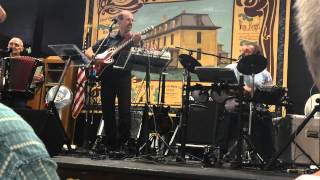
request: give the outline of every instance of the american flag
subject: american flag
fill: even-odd
[[[81,111],[85,103],[85,83],[87,80],[86,76],[85,75],[85,71],[83,68],[79,68],[78,71],[77,77],[76,90],[76,95],[75,95],[73,104],[72,109],[72,116],[75,120]]]
[[[87,78],[85,72],[85,68],[83,67],[79,67],[78,69],[76,87],[76,93],[74,99],[74,101],[72,107],[72,116],[75,120],[81,111],[85,103],[85,84],[87,80]],[[90,44],[90,34],[91,30],[89,27],[89,26],[91,27],[92,26],[88,24],[88,29],[86,34],[85,37],[82,49],[83,51],[83,53],[85,53],[85,49],[87,49]]]

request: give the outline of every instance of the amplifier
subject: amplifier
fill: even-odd
[[[320,128],[319,123],[320,118],[312,118],[295,138],[294,140],[288,148],[282,155],[281,157],[284,161],[297,163],[298,164],[311,164],[310,160],[305,154],[309,155],[318,165],[320,162],[320,137],[319,132]],[[275,129],[276,135],[276,149],[278,150],[283,147],[283,145],[287,142],[289,137],[305,119],[307,117],[303,115],[288,114],[285,118],[281,119]],[[299,147],[302,149],[300,151]]]
[[[98,134],[99,135],[105,136],[104,130],[103,125],[104,127],[104,123],[102,123],[103,116],[101,110],[99,113],[99,111],[92,114],[89,114],[88,120],[89,125],[87,130],[88,132],[88,136],[89,144],[93,142],[96,138]],[[140,128],[141,124],[143,111],[143,107],[131,107],[131,128],[130,132],[131,134],[131,138],[137,138]],[[86,121],[86,114],[84,113],[80,113],[76,121],[76,125],[74,138],[73,143],[79,146],[83,143],[84,133]],[[118,111],[116,107],[116,118],[118,121]]]

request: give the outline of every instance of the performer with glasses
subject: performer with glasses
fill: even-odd
[[[131,72],[126,70],[120,70],[116,69],[111,65],[106,68],[100,78],[101,82],[101,96],[103,116],[105,121],[104,125],[106,136],[106,145],[109,151],[118,151],[130,146],[134,146],[134,140],[130,137],[131,119],[131,114],[130,110],[131,104]],[[110,48],[115,47],[125,42],[131,38],[134,40],[126,47],[119,52],[113,59],[117,59],[120,54],[126,51],[129,51],[132,46],[139,46],[141,38],[141,33],[132,33],[131,31],[133,24],[133,14],[129,11],[121,11],[117,18],[119,29],[116,33],[110,35],[103,43],[97,54],[101,54]],[[98,41],[96,44],[86,50],[85,54],[89,57],[93,57],[102,42],[103,41]],[[118,101],[119,123],[117,128],[116,123],[115,109],[116,96]]]

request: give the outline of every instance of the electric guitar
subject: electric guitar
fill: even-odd
[[[169,114],[170,106],[165,107],[164,105],[165,101],[165,74],[161,74],[162,78],[161,97],[161,105],[158,101],[158,106],[153,105],[153,109],[156,123],[156,127],[158,131],[161,135],[164,134],[169,133],[172,128],[173,125],[172,124],[171,117],[170,119]]]
[[[102,53],[97,55],[95,59],[96,60],[95,67],[97,77],[99,78],[106,68],[110,65],[114,63],[114,61],[113,57],[120,51],[126,47],[133,41],[133,37],[131,37],[131,38],[122,43],[118,46],[116,47],[112,47],[108,49]],[[145,28],[141,33],[142,36],[155,27],[152,26]]]

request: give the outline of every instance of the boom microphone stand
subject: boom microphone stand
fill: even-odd
[[[94,124],[93,123],[93,116],[94,114],[93,105],[91,102],[91,91],[93,86],[96,81],[96,72],[94,68],[95,63],[96,59],[95,59],[100,50],[105,42],[106,40],[106,44],[108,44],[110,35],[112,31],[114,24],[116,24],[118,20],[114,18],[109,26],[108,32],[104,39],[102,40],[94,54],[92,58],[90,63],[85,67],[85,73],[87,80],[85,86],[85,106],[86,112],[85,116],[84,135],[82,146],[85,150],[88,150],[89,140],[89,121],[88,117],[89,117],[91,113],[91,120],[90,125]],[[103,129],[103,125],[102,127],[98,127]],[[94,150],[94,146],[92,149]]]

